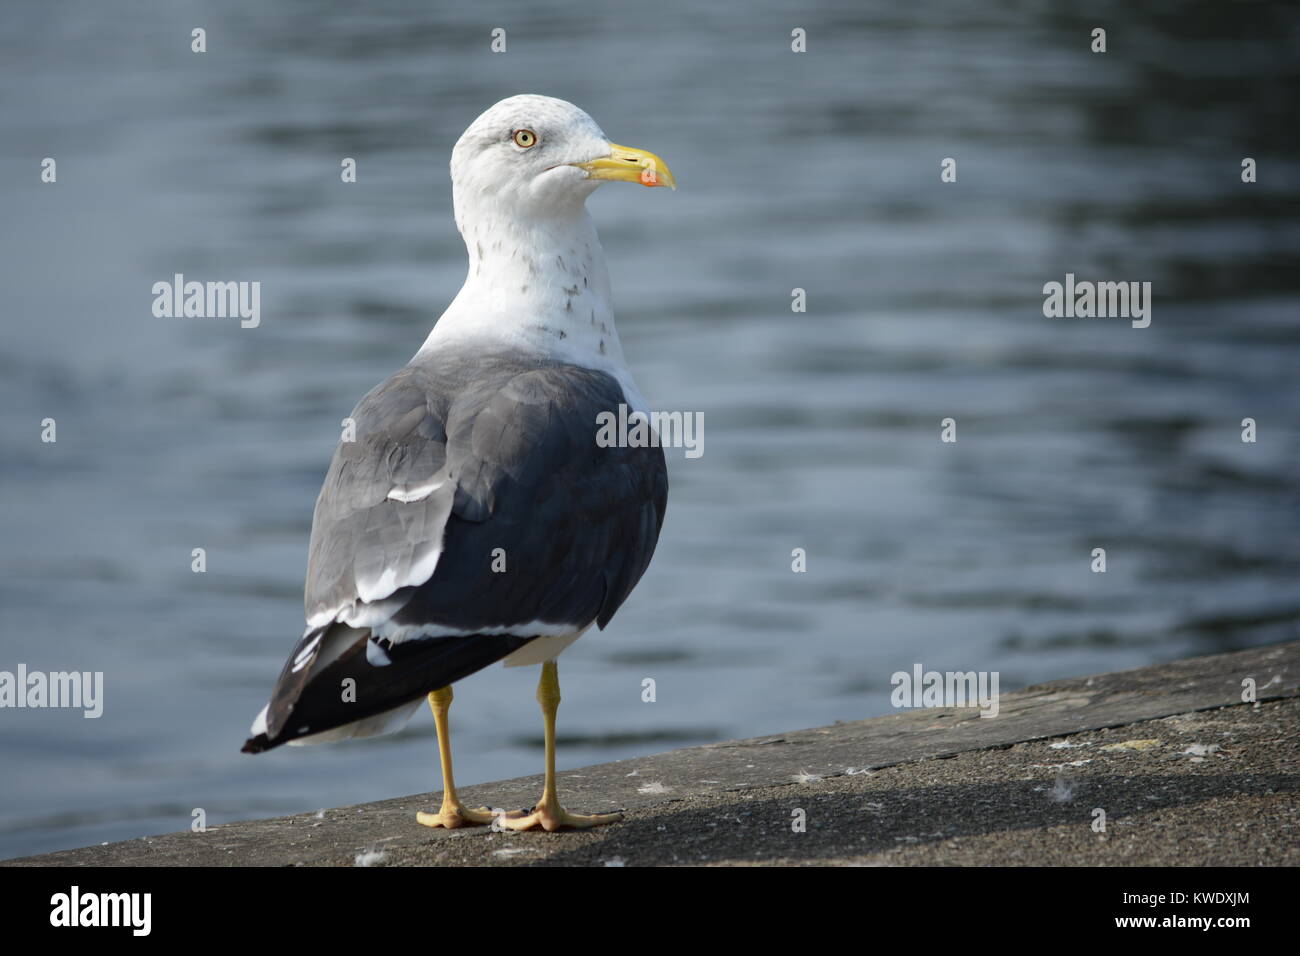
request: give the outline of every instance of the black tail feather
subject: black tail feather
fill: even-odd
[[[321,733],[390,711],[472,674],[504,658],[535,638],[489,634],[432,638],[391,644],[373,639],[369,631],[336,624],[306,636],[299,649],[319,633],[322,639],[317,647],[327,647],[332,639],[349,642],[343,652],[317,653],[295,671],[292,667],[296,653],[282,672],[268,708],[267,731],[248,738],[240,752],[259,753],[303,737]]]

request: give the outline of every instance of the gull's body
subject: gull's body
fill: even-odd
[[[611,144],[589,116],[571,104],[541,96],[517,96],[497,104],[477,119],[456,144],[451,164],[456,220],[470,256],[465,284],[408,365],[367,394],[352,413],[356,440],[340,442],[316,505],[306,587],[307,630],[285,666],[270,702],[259,716],[244,750],[255,753],[287,742],[316,742],[381,733],[401,725],[427,695],[437,720],[445,786],[442,810],[420,821],[445,827],[490,820],[489,812],[465,810],[455,797],[447,722],[452,683],[494,662],[544,665],[538,694],[547,724],[547,785],[535,813],[506,815],[508,826],[589,826],[614,817],[570,815],[559,806],[554,787],[554,716],[559,697],[555,658],[593,624],[603,628],[645,571],[655,547],[666,504],[667,479],[659,447],[598,447],[598,414],[646,407],[628,369],[614,323],[607,267],[585,199],[605,179],[672,185],[671,174],[654,155]]]

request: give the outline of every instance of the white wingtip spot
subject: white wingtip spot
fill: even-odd
[[[388,493],[387,498],[402,503],[410,503],[422,500],[446,483],[444,479],[419,486],[404,488],[393,488]]]
[[[265,734],[268,729],[267,718],[269,707],[269,703],[260,710],[250,729],[250,735],[255,737],[260,734]]]
[[[366,657],[367,661],[371,666],[378,667],[388,666],[392,663],[391,659],[382,646],[372,639],[366,640]]]

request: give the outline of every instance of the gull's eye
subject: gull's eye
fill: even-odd
[[[525,149],[529,148],[536,144],[537,140],[537,136],[532,130],[526,129],[519,129],[514,132],[513,137],[513,142],[518,146]]]

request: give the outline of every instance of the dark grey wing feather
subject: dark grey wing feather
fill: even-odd
[[[666,507],[667,477],[661,448],[599,447],[596,443],[598,413],[616,410],[625,399],[616,381],[604,373],[568,366],[548,366],[516,373],[470,414],[453,416],[448,427],[447,462],[457,486],[438,570],[391,619],[400,626],[438,620],[458,629],[497,628],[534,621],[605,626],[649,565]],[[494,555],[504,556],[506,571],[493,570]]]
[[[535,622],[573,627],[605,626],[644,572],[653,554],[666,507],[667,479],[662,449],[597,446],[597,416],[627,401],[617,381],[605,373],[563,364],[523,362],[506,357],[453,355],[416,361],[367,394],[354,411],[356,442],[339,444],[316,505],[305,596],[308,619],[319,618],[286,664],[268,710],[268,731],[247,744],[256,752],[308,733],[319,733],[398,706],[501,659],[540,634]],[[357,703],[340,703],[340,682],[350,677],[357,683]],[[355,626],[332,622],[339,608]]]

